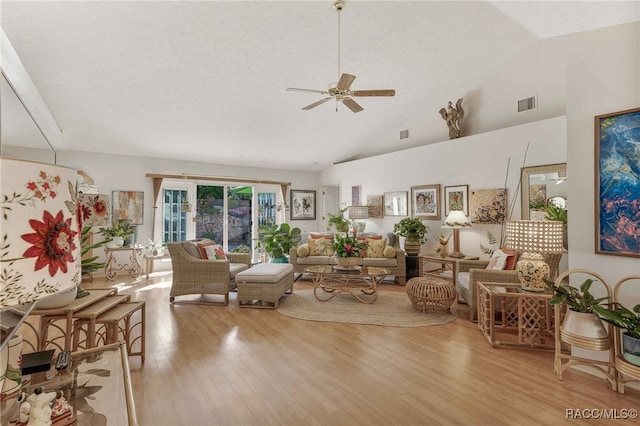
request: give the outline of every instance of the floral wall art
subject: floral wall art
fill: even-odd
[[[507,207],[507,192],[506,188],[499,188],[497,189],[487,189],[475,190],[471,192],[470,203],[471,209],[472,223],[498,224],[502,224],[505,218]]]
[[[80,204],[82,217],[83,226],[95,226],[102,227],[111,225],[109,204],[110,206],[109,195],[105,194],[80,194],[78,198]]]

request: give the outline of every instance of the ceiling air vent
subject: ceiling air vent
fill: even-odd
[[[533,95],[535,96],[528,97],[517,101],[517,109],[518,113],[537,109],[537,96]]]
[[[407,139],[409,136],[409,130],[403,130],[401,131],[400,132],[400,140],[405,139]]]

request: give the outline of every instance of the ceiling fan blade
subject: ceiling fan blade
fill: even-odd
[[[395,94],[395,90],[391,89],[385,89],[383,90],[368,90],[352,91],[352,96],[361,96],[359,97],[366,96],[394,96]]]
[[[356,76],[349,74],[343,73],[340,77],[336,87],[339,90],[348,90],[353,82],[355,80]]]
[[[329,92],[325,90],[315,90],[311,89],[295,88],[288,88],[285,90],[290,91],[307,92],[324,94],[328,94]]]
[[[346,97],[342,99],[343,104],[344,104],[355,113],[362,111],[363,109],[358,103],[351,98],[347,97]]]
[[[332,99],[332,97],[328,97],[321,100],[306,106],[301,109],[304,110],[308,110],[313,108],[326,102],[331,99]]]

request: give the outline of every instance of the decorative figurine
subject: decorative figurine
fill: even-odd
[[[66,400],[62,391],[58,390],[56,394],[56,398],[53,404],[52,409],[52,417],[54,418],[60,416],[68,411],[70,411],[71,407]]]
[[[448,256],[449,252],[449,248],[448,243],[450,238],[452,234],[446,237],[442,233],[439,237],[439,242],[440,246],[438,250],[439,253],[442,258],[446,258]]]
[[[17,398],[17,402],[20,404],[19,409],[19,419],[18,419],[20,423],[27,423],[29,419],[30,404],[31,403],[27,402],[28,394],[25,392],[21,392]]]
[[[449,128],[449,135],[450,139],[454,139],[462,137],[464,134],[464,124],[463,126],[464,111],[462,107],[462,102],[463,98],[460,98],[456,103],[456,107],[454,108],[451,101],[449,101],[447,109],[443,108],[440,109],[439,112]]]
[[[34,393],[27,398],[27,402],[30,404],[29,417],[27,425],[30,426],[50,426],[52,423],[51,417],[52,413],[51,403],[56,397],[56,392],[43,393],[43,387],[38,387],[34,389]]]

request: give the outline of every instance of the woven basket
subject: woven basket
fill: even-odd
[[[344,268],[350,268],[354,267],[358,265],[361,259],[358,257],[336,257],[335,260],[336,260],[336,264]]]
[[[406,292],[414,307],[425,313],[440,312],[448,312],[456,298],[456,291],[454,285],[447,280],[436,278],[416,277],[409,280],[406,285]]]

